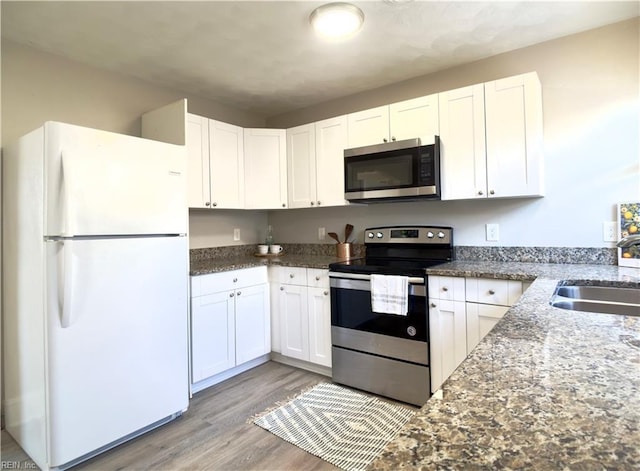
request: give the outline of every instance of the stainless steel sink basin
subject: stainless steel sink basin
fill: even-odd
[[[640,316],[640,289],[609,286],[592,286],[566,285],[560,282],[557,287],[551,300],[551,305],[559,308],[580,311],[626,315],[636,316]]]

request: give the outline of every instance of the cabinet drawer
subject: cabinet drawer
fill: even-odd
[[[307,284],[307,269],[299,267],[281,267],[278,271],[278,280],[280,283],[293,285],[306,286]]]
[[[191,277],[191,297],[195,297],[238,288],[260,284],[268,282],[267,267],[255,267],[245,269],[229,271]]]
[[[463,301],[465,300],[465,279],[460,277],[430,276],[428,278],[428,284],[429,298],[432,299]]]
[[[329,271],[325,269],[318,269],[309,268],[307,271],[307,278],[308,286],[316,288],[329,288],[329,277],[328,275]]]
[[[466,300],[470,302],[495,305],[510,306],[514,304],[520,297],[522,293],[522,282],[518,281],[478,278],[466,278]]]

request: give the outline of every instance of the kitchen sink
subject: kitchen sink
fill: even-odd
[[[569,285],[563,284],[566,282],[560,282],[557,287],[551,300],[550,304],[555,307],[572,310],[580,311],[626,315],[635,316],[640,316],[640,289],[609,286],[591,286]]]

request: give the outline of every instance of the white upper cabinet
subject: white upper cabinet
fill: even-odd
[[[287,168],[286,131],[280,129],[244,128],[244,143],[245,209],[281,209],[287,207]]]
[[[439,93],[440,124],[442,200],[504,197],[543,196],[542,155],[542,111],[541,88],[536,72]]]
[[[345,205],[349,204],[344,198],[344,150],[347,145],[347,120],[346,115],[292,128],[287,130],[288,200],[290,208],[298,208]]]
[[[431,95],[403,101],[389,105],[390,141],[403,140],[407,139],[420,138],[422,145],[433,144],[435,135],[439,135],[439,127],[438,94]]]
[[[346,115],[315,122],[316,152],[316,193],[317,205],[328,206],[340,206],[350,204],[344,198],[344,150],[348,147],[347,117]]]
[[[243,136],[243,128],[191,114],[187,114],[187,137],[186,141],[188,152],[188,202],[190,208],[215,208],[240,209],[244,207]]]
[[[211,187],[211,207],[215,208],[236,209],[244,208],[244,149],[243,128],[233,125],[214,120],[209,120],[209,167]]]
[[[315,127],[312,123],[288,129],[286,133],[287,142],[288,194],[288,203],[290,208],[304,208],[316,205],[317,201],[316,180],[316,162]]]
[[[209,208],[211,204],[209,160],[209,133],[208,118],[187,114],[187,121],[186,134],[188,163],[187,168],[187,190],[188,206],[192,208]]]
[[[443,200],[453,199],[486,198],[486,156],[484,114],[484,98],[483,85],[479,84],[445,92],[439,94],[441,162],[441,196]]]
[[[353,113],[348,115],[348,148],[377,144],[392,141],[416,138],[420,138],[423,145],[434,143],[434,137],[439,131],[438,95],[434,94]]]
[[[487,161],[487,185],[489,196],[501,197],[542,196],[544,192],[543,185],[543,164],[542,145],[543,127],[541,85],[536,73],[529,73],[485,83],[484,87],[485,99]]]
[[[389,105],[378,107],[354,113],[348,114],[348,147],[353,148],[382,143],[389,141]]]

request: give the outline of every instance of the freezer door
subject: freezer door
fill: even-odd
[[[169,416],[188,407],[187,288],[188,278],[187,242],[185,237],[163,238],[124,238],[108,240],[47,241],[47,339],[49,434],[50,466],[60,466]]]
[[[60,123],[48,122],[45,126],[45,232],[45,236],[70,236],[133,234],[164,234],[187,233],[188,213],[186,198],[186,147]]]

